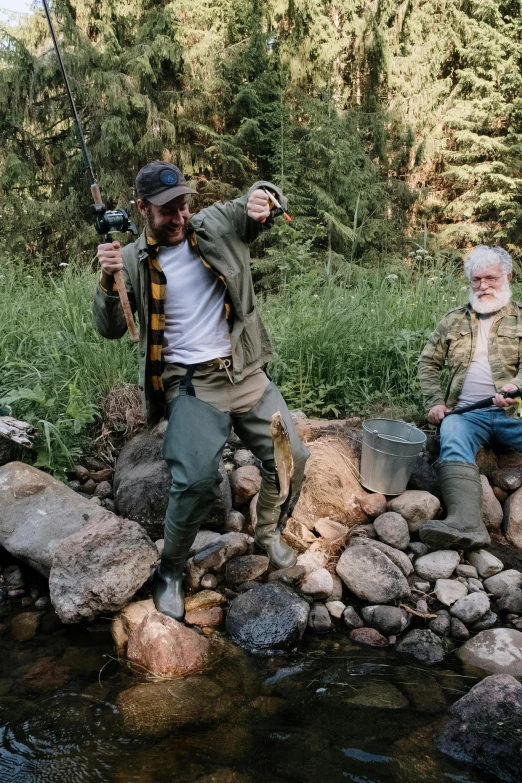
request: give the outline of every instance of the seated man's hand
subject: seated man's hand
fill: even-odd
[[[502,395],[508,392],[516,391],[518,387],[512,383],[508,383],[501,388],[500,392],[496,394],[493,398],[493,402],[495,406],[500,407],[507,407],[518,404],[517,398],[506,398]]]
[[[267,194],[264,190],[257,188],[249,197],[247,205],[247,213],[250,218],[259,222],[264,223],[270,215],[270,202]]]
[[[443,404],[437,405],[431,408],[427,416],[428,421],[432,424],[439,425],[445,417],[446,413],[447,413],[451,410]]]
[[[114,275],[116,271],[121,271],[123,268],[123,261],[121,253],[121,247],[119,242],[115,241],[114,242],[101,244],[98,247],[98,260],[104,272],[109,275]]]

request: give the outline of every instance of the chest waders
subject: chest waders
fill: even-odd
[[[184,595],[182,587],[182,579],[184,564],[202,522],[208,515],[214,502],[220,497],[219,486],[222,480],[218,468],[224,446],[230,434],[232,423],[230,417],[195,396],[192,377],[197,366],[189,366],[179,385],[179,393],[169,406],[169,419],[164,438],[163,456],[171,471],[172,481],[165,522],[164,545],[161,561],[154,578],[154,602],[157,610],[177,620],[182,620],[184,613]]]

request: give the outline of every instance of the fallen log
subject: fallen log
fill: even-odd
[[[8,416],[0,416],[0,436],[8,439],[18,444],[32,448],[33,444],[31,439],[37,431],[30,423],[18,420]]]

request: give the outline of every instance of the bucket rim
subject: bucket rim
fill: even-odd
[[[392,422],[395,424],[403,424],[410,428],[410,432],[414,430],[422,436],[422,439],[413,441],[404,440],[404,444],[421,445],[425,443],[427,439],[427,435],[418,427],[412,422],[407,422],[403,420],[400,420],[383,417],[376,417],[363,420],[362,427],[365,432],[372,436],[376,435],[384,440],[393,441],[397,442],[396,440],[397,436],[393,436],[387,433],[376,432],[367,425],[371,422]]]

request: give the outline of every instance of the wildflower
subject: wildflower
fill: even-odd
[[[69,264],[65,262],[61,262],[58,266],[63,268],[68,267]]]
[[[33,276],[29,275],[26,275],[26,279],[33,279]]]
[[[391,280],[396,280],[398,279],[398,275],[394,274],[390,274],[386,276],[386,279]]]

